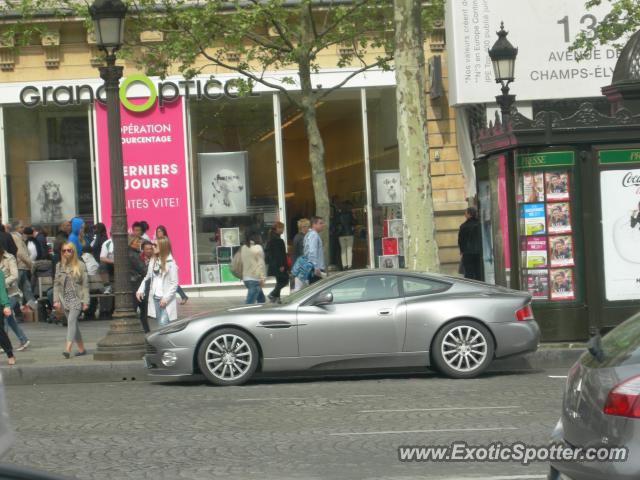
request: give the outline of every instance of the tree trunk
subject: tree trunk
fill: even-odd
[[[326,266],[330,265],[329,250],[330,208],[329,197],[324,158],[325,153],[323,140],[318,126],[316,114],[315,98],[311,95],[305,95],[303,89],[302,98],[302,102],[303,106],[302,111],[308,141],[309,155],[309,161],[311,166],[312,182],[315,204],[316,208],[314,214],[324,218],[327,225],[326,229],[320,234],[323,243]]]
[[[396,91],[397,107],[397,127],[400,173],[403,198],[402,202],[404,223],[405,266],[412,270],[435,272],[439,271],[438,247],[435,238],[435,225],[430,172],[426,122],[425,63],[420,11],[421,7],[421,0],[394,0],[395,50]]]

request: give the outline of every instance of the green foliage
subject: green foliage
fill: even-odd
[[[320,70],[319,57],[325,52],[337,52],[335,68],[353,67],[356,71],[347,80],[358,73],[373,68],[391,69],[393,54],[393,0],[355,0],[351,2],[304,0],[293,2],[285,0],[130,0],[127,22],[127,37],[129,41],[121,54],[136,62],[149,74],[164,76],[177,72],[188,78],[204,72],[212,65],[241,73],[246,80],[237,86],[246,93],[250,84],[258,82],[287,94],[286,85],[298,84],[303,94],[320,98],[343,85],[346,81],[329,90],[315,91],[310,82],[310,75]],[[87,19],[87,3],[74,0],[21,0],[13,2],[5,2],[0,10],[0,18],[14,18],[13,22],[0,31],[0,40],[14,38],[16,46],[28,45],[44,28],[42,23],[32,22],[38,16],[67,17],[72,16]],[[422,19],[424,29],[427,33],[436,21],[443,17],[444,0],[436,0],[423,7]],[[164,39],[160,43],[141,46],[137,40],[142,31],[162,32]],[[293,70],[298,74],[275,80],[265,75],[267,71]],[[298,105],[299,100],[289,98]]]
[[[587,9],[599,6],[603,4],[610,4],[610,8],[609,12],[598,24],[595,29],[595,33],[588,31],[581,32],[569,49],[583,54],[593,49],[596,44],[611,44],[620,48],[624,45],[620,40],[624,38],[629,34],[633,33],[640,28],[640,6],[637,0],[588,0],[585,5]]]

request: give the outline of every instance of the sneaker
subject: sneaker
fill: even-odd
[[[87,351],[85,350],[81,352],[79,352],[79,351],[74,354],[75,358],[76,357],[87,355]]]
[[[27,349],[30,344],[30,340],[27,340],[27,341],[21,344],[16,350],[19,351],[23,351]]]
[[[70,353],[65,351],[63,353],[62,351],[62,356],[63,354],[64,358],[69,359],[70,357]]]

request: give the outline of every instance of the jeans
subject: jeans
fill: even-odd
[[[288,273],[284,272],[279,272],[276,276],[276,286],[268,296],[274,299],[279,299],[281,296],[281,291],[289,282],[289,278]]]
[[[27,270],[19,270],[18,285],[24,296],[24,300],[25,304],[29,304],[29,303],[34,301],[35,299],[32,289],[30,278],[30,272]]]
[[[5,317],[5,332],[10,328],[18,338],[21,344],[27,343],[28,339],[21,327],[17,323],[13,313],[9,317]],[[9,298],[12,312],[17,304],[19,303],[19,296],[13,296]]]
[[[261,303],[265,303],[266,300],[259,281],[251,280],[242,281],[248,290],[246,299],[245,304]]]
[[[168,325],[170,323],[170,319],[166,308],[160,308],[160,302],[162,298],[154,296],[153,301],[154,299],[155,313],[155,317],[158,323],[158,326],[161,327]]]

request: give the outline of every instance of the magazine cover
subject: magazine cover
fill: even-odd
[[[550,171],[545,173],[545,188],[547,201],[556,201],[569,200],[570,196],[569,187],[569,173],[566,171]]]
[[[572,231],[571,225],[570,210],[569,203],[564,202],[562,203],[551,203],[546,205],[547,215],[547,226],[549,234],[568,233]]]
[[[524,202],[527,203],[544,202],[544,187],[543,172],[525,172],[523,175],[523,188]]]
[[[538,270],[528,270],[525,276],[525,283],[526,283],[528,292],[532,295],[533,300],[547,300],[549,297],[549,282],[548,271],[545,269],[540,269]]]
[[[545,218],[545,211],[543,203],[535,203],[533,204],[526,204],[522,206],[522,214],[524,219],[525,235],[529,236],[536,235],[543,235],[546,233]]]
[[[525,259],[525,264],[527,269],[533,269],[547,266],[547,242],[545,237],[526,237],[525,242],[525,250],[526,254]]]
[[[565,268],[563,269],[552,269],[550,272],[550,296],[552,300],[571,300],[575,299],[575,287],[574,282],[573,269],[569,268]]]
[[[553,236],[549,237],[549,257],[550,267],[574,266],[574,253],[572,236],[568,235],[563,235],[561,236]]]

